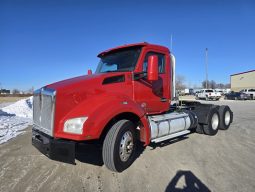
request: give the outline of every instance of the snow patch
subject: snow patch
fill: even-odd
[[[15,102],[7,102],[3,103],[0,103],[0,109],[10,105],[14,103]]]
[[[1,109],[0,110],[0,144],[4,143],[20,134],[24,132],[23,130],[32,124],[32,109],[33,97],[30,97],[26,99],[23,99]]]
[[[11,115],[14,115],[20,117],[32,118],[32,107],[33,97],[29,97],[28,99],[24,99],[20,100],[13,104],[6,107],[4,107],[1,109],[2,111],[7,113]]]

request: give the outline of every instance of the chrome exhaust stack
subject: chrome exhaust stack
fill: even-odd
[[[172,98],[170,99],[175,100],[176,94],[176,86],[175,82],[176,82],[175,65],[176,65],[175,62],[175,56],[171,53],[170,52],[171,67],[171,74],[172,78],[171,76],[172,83],[171,81],[171,86],[172,96],[171,94]]]

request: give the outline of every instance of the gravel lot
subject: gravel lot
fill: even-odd
[[[250,191],[255,191],[255,101],[216,101],[212,103],[223,104],[228,104],[234,112],[234,121],[228,131],[219,131],[217,135],[212,137],[198,134],[191,134],[180,139],[167,142],[163,145],[149,146],[145,150],[141,150],[141,154],[130,168],[122,173],[114,173],[110,171],[103,165],[100,150],[96,149],[86,149],[82,145],[80,148],[79,157],[80,161],[76,161],[77,165],[71,165],[53,161],[42,155],[31,145],[31,127],[28,128],[26,133],[0,146],[0,192],[13,191],[89,191],[199,191]]]

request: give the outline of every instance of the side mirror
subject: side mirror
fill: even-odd
[[[91,75],[92,74],[92,70],[90,68],[88,71],[88,75]]]
[[[149,55],[148,61],[148,65],[147,78],[149,81],[153,81],[158,80],[158,56],[154,55],[150,56]]]

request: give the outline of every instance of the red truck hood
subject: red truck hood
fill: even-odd
[[[122,72],[118,72],[120,73],[102,73],[90,75],[86,75],[68,79],[50,84],[45,87],[50,88],[51,88],[56,90],[57,92],[62,91],[68,92],[69,91],[73,92],[78,91],[75,89],[79,89],[78,90],[80,94],[83,90],[85,91],[89,91],[89,88],[96,89],[100,89],[105,78],[112,77],[122,75],[126,75]]]
[[[81,103],[88,102],[93,99],[97,99],[99,101],[106,95],[110,95],[111,93],[116,94],[117,91],[119,95],[131,95],[131,93],[126,93],[129,91],[123,91],[121,88],[122,83],[109,83],[105,84],[104,81],[112,77],[121,76],[125,76],[126,74],[122,72],[117,73],[105,73],[89,75],[82,76],[61,81],[51,84],[46,86],[46,88],[50,88],[56,90],[56,106],[57,116],[62,117],[66,115],[73,109]],[[88,106],[82,106],[86,108]],[[131,90],[133,89],[128,89]]]
[[[86,75],[73,78],[64,80],[47,85],[46,87],[54,89],[58,91],[59,90],[65,89],[65,90],[71,87],[73,88],[77,86],[83,85],[83,86],[87,84],[88,85],[92,83],[93,84],[98,83],[98,81],[103,79],[108,76],[110,75],[108,74],[96,74],[92,75]]]
[[[93,75],[86,75],[60,81],[46,86],[48,88],[50,88],[56,90],[57,96],[56,102],[59,103],[64,104],[64,108],[68,107],[73,107],[77,104],[85,99],[90,95],[95,94],[95,90],[101,90],[102,84],[102,80],[111,74],[95,74]]]
[[[57,99],[64,99],[64,100],[70,98],[70,96],[75,100],[75,104],[89,97],[90,96],[94,96],[107,91],[107,92],[112,91],[103,84],[104,80],[110,77],[120,76],[121,75],[125,76],[125,73],[122,72],[118,73],[103,73],[90,75],[86,75],[73,78],[57,82],[46,86],[47,88],[51,88],[57,91]],[[62,98],[62,96],[65,96],[65,98]],[[120,85],[115,85],[118,86]]]

